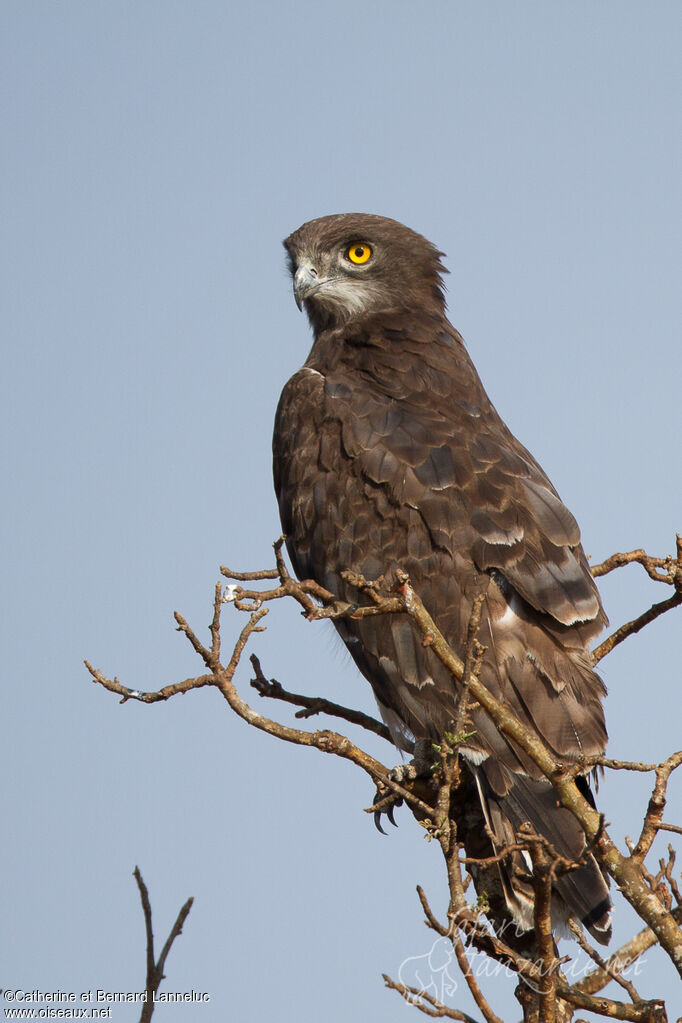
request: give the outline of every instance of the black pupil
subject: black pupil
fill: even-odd
[[[355,253],[356,258],[361,258],[364,254],[364,247],[358,246],[355,249],[354,255]]]

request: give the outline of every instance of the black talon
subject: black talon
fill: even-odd
[[[402,797],[396,796],[388,805],[386,808],[378,809],[373,813],[375,826],[382,835],[387,835],[381,824],[381,820],[382,814],[386,814],[387,818],[394,827],[398,827],[393,815],[395,807],[402,804]],[[373,805],[384,802],[387,797],[387,793],[377,791],[373,800]]]
[[[381,825],[381,817],[384,810],[378,809],[373,814],[375,826],[380,833],[385,836],[387,835]],[[378,789],[373,799],[373,805],[374,805],[382,801],[385,797],[386,793],[380,793]],[[391,809],[392,811],[392,804]]]

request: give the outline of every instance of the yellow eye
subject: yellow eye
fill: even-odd
[[[351,262],[357,265],[361,265],[367,263],[373,253],[370,246],[364,243],[354,243],[347,251],[347,256]]]

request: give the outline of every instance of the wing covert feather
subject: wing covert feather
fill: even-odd
[[[357,463],[368,482],[386,486],[396,506],[404,502],[418,508],[435,544],[451,552],[467,543],[479,571],[498,570],[530,605],[563,625],[594,620],[601,626],[605,620],[594,583],[581,550],[578,525],[535,460],[509,431],[490,402],[459,336],[453,329],[435,331],[432,324],[426,326],[418,322],[409,330],[376,329],[366,333],[367,346],[353,345],[350,358],[337,358],[324,383],[326,416],[340,425],[345,453]]]
[[[300,578],[312,578],[351,603],[363,598],[343,574],[347,568],[373,579],[405,568],[426,607],[453,648],[463,656],[471,605],[478,593],[483,595],[480,637],[485,649],[480,676],[486,687],[546,743],[558,761],[569,763],[605,750],[604,686],[590,664],[589,645],[606,620],[582,547],[577,523],[534,458],[512,435],[489,400],[460,337],[445,318],[439,253],[423,238],[391,220],[355,214],[312,221],[286,240],[299,301],[302,295],[316,338],[305,366],[286,384],[278,407],[273,446],[275,481],[283,527],[294,570]],[[409,737],[438,741],[456,714],[457,684],[430,649],[420,641],[408,616],[378,616],[334,621],[355,663],[370,683],[396,744],[405,750]],[[476,706],[471,710],[473,730],[464,750],[496,848],[510,841],[525,818],[571,857],[581,854],[585,840],[579,827],[557,804],[555,792],[534,763]],[[580,872],[554,884],[554,895],[581,918],[599,941],[609,940],[609,895],[596,862],[588,857]],[[339,269],[338,257],[351,229],[377,248],[365,271]],[[520,882],[511,865],[505,889],[514,917],[532,925],[532,889]],[[306,281],[320,269],[319,259],[336,275],[307,287]]]
[[[300,577],[313,577],[347,600],[359,597],[341,577],[346,567],[372,578],[405,567],[428,609],[457,649],[466,633],[466,619],[475,593],[487,588],[484,625],[490,636],[486,681],[497,695],[505,699],[563,756],[568,739],[580,733],[591,751],[604,746],[601,686],[585,658],[585,644],[602,627],[603,611],[580,543],[577,524],[534,459],[507,429],[490,402],[457,333],[415,320],[392,334],[385,328],[364,329],[365,344],[344,345],[334,331],[312,353],[307,365],[286,386],[278,409],[274,453],[277,492],[294,569]],[[381,704],[424,731],[445,727],[452,707],[452,682],[431,653],[415,647],[409,623],[380,617],[340,627],[352,655],[371,680]],[[534,773],[523,754],[496,734],[497,756]],[[538,687],[548,695],[546,710],[528,710]],[[479,741],[492,753],[492,738],[482,727]],[[436,375],[441,382],[438,391],[431,386]]]

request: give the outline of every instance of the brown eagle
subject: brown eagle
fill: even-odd
[[[372,579],[403,569],[451,647],[462,657],[472,603],[477,594],[485,594],[480,639],[486,648],[480,680],[539,736],[563,764],[604,752],[607,736],[602,705],[605,687],[591,665],[589,646],[607,620],[580,541],[579,527],[536,460],[511,433],[490,402],[460,336],[445,316],[442,254],[427,239],[395,221],[374,215],[352,213],[324,217],[306,223],[285,240],[297,306],[305,306],[315,339],[305,365],[286,383],[277,410],[273,442],[275,486],[289,553],[298,578],[312,578],[343,599],[356,602],[360,595],[341,575],[348,569]],[[405,750],[407,740],[438,741],[453,721],[458,684],[430,650],[424,647],[406,616],[386,615],[335,623],[356,665],[369,682],[396,745]],[[475,779],[485,818],[500,848],[511,841],[526,820],[563,855],[576,858],[584,849],[584,835],[570,813],[559,806],[553,788],[529,758],[497,729],[479,705],[472,713],[474,734],[461,751]],[[583,867],[556,880],[553,901],[554,925],[574,914],[602,944],[611,937],[608,886],[591,855]],[[506,873],[505,894],[512,917],[524,927],[532,927],[532,893],[515,872]],[[580,777],[581,786],[591,800],[587,778]]]

